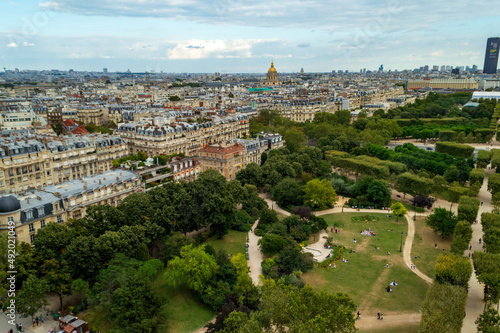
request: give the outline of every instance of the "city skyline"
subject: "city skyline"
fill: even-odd
[[[383,63],[386,70],[414,69],[424,64],[462,66],[476,64],[481,67],[484,57],[484,44],[487,38],[500,35],[497,25],[500,15],[492,11],[485,11],[488,1],[480,1],[472,6],[467,1],[455,1],[453,8],[442,2],[421,1],[418,5],[392,1],[380,4],[374,1],[362,1],[346,6],[339,1],[295,1],[284,7],[281,2],[256,0],[249,4],[238,0],[226,0],[204,3],[197,0],[185,1],[170,0],[161,3],[151,0],[137,2],[128,0],[79,2],[72,0],[37,1],[29,0],[22,5],[10,0],[5,5],[2,32],[0,36],[0,67],[26,69],[66,69],[97,71],[107,68],[111,72],[129,70],[133,71],[180,72],[264,73],[273,58],[278,72],[298,72],[302,66],[306,72],[326,72],[339,69],[357,71],[361,68],[375,70]]]

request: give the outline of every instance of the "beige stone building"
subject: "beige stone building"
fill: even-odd
[[[117,136],[103,135],[90,135],[88,136],[46,137],[0,137],[0,193],[18,193],[33,188],[39,188],[108,171],[112,168],[112,160],[128,155],[129,151],[123,139]]]
[[[118,135],[126,142],[130,150],[130,154],[134,154],[140,152],[145,152],[149,156],[178,154],[182,153],[188,156],[196,154],[197,150],[212,143],[245,137],[249,135],[249,124],[247,116],[239,115],[234,116],[216,117],[209,121],[189,123],[185,122],[181,122],[165,124],[157,124],[153,125],[152,122],[130,123],[122,124],[114,133]]]
[[[246,151],[245,146],[238,143],[223,143],[219,144],[211,145],[198,150],[198,156],[201,166],[201,172],[211,169],[219,171],[227,180],[231,180],[235,179],[235,174],[246,166],[246,156],[245,158]]]
[[[428,87],[434,89],[446,89],[467,90],[478,89],[478,82],[473,79],[430,79],[428,80],[412,80],[408,81],[407,86],[408,90],[422,89]]]
[[[32,190],[16,195],[4,195],[0,197],[0,232],[9,232],[9,225],[15,230],[17,241],[32,243],[38,230],[45,227],[49,223],[64,223],[71,219],[81,218],[85,216],[87,207],[94,205],[102,205],[106,204],[116,206],[131,193],[144,190],[139,176],[130,171],[119,170],[117,171],[108,171],[100,174],[69,181],[60,184],[47,186],[38,190]]]

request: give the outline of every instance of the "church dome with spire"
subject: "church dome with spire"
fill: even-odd
[[[278,84],[278,74],[273,62],[272,60],[271,65],[271,66],[268,71],[266,81],[267,84],[272,85]]]

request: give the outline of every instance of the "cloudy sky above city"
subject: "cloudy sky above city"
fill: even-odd
[[[285,2],[273,0],[41,0],[7,1],[3,2],[0,29],[0,53],[1,67],[25,69],[100,70],[105,66],[110,71],[205,72],[266,72],[272,58],[279,72],[316,71],[375,69],[382,63],[385,69],[411,69],[425,65],[477,65],[482,68],[487,37],[500,36],[500,15],[491,1],[479,0],[474,2],[462,0],[449,1],[435,0],[408,1],[396,0],[383,1],[365,0],[350,2],[335,0],[290,0]]]

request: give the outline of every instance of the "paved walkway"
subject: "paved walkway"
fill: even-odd
[[[328,237],[328,233],[324,230],[321,230],[318,236],[320,236],[319,237],[318,241],[314,243],[309,245],[305,248],[302,250],[305,252],[311,253],[314,255],[314,259],[318,262],[322,262],[326,260],[326,256],[330,253],[330,250],[324,248],[324,246],[326,239],[324,238]],[[320,255],[315,255],[315,251],[308,251],[308,249],[311,249],[319,251],[323,254]]]
[[[404,246],[403,253],[403,257],[404,261],[408,268],[409,268],[422,279],[429,284],[431,284],[433,280],[429,277],[423,273],[417,268],[411,268],[413,264],[412,262],[411,251],[415,233],[415,225],[413,219],[413,214],[408,213],[405,217],[406,217],[408,224],[408,230],[407,235]]]
[[[466,308],[466,316],[465,316],[462,328],[462,332],[466,333],[471,332],[477,332],[477,326],[474,321],[483,313],[484,305],[484,286],[478,281],[474,269],[472,275],[469,281],[469,287]],[[484,204],[480,206],[477,219],[479,223],[475,224],[472,224],[473,233],[471,243],[472,247],[472,251],[466,250],[464,254],[466,256],[475,251],[483,251],[483,247],[479,243],[479,238],[483,239],[483,234],[481,220],[481,214],[485,212],[490,212],[494,209],[491,203],[491,195],[487,190],[488,175],[495,172],[494,170],[486,169],[486,176],[479,193],[478,197]]]
[[[249,274],[254,284],[257,285],[261,284],[260,276],[263,272],[261,264],[264,259],[259,247],[258,242],[261,237],[257,236],[253,231],[257,227],[259,220],[257,220],[252,227],[252,230],[248,234],[249,246],[248,250],[249,256],[249,260],[247,260],[247,264],[249,268]]]

